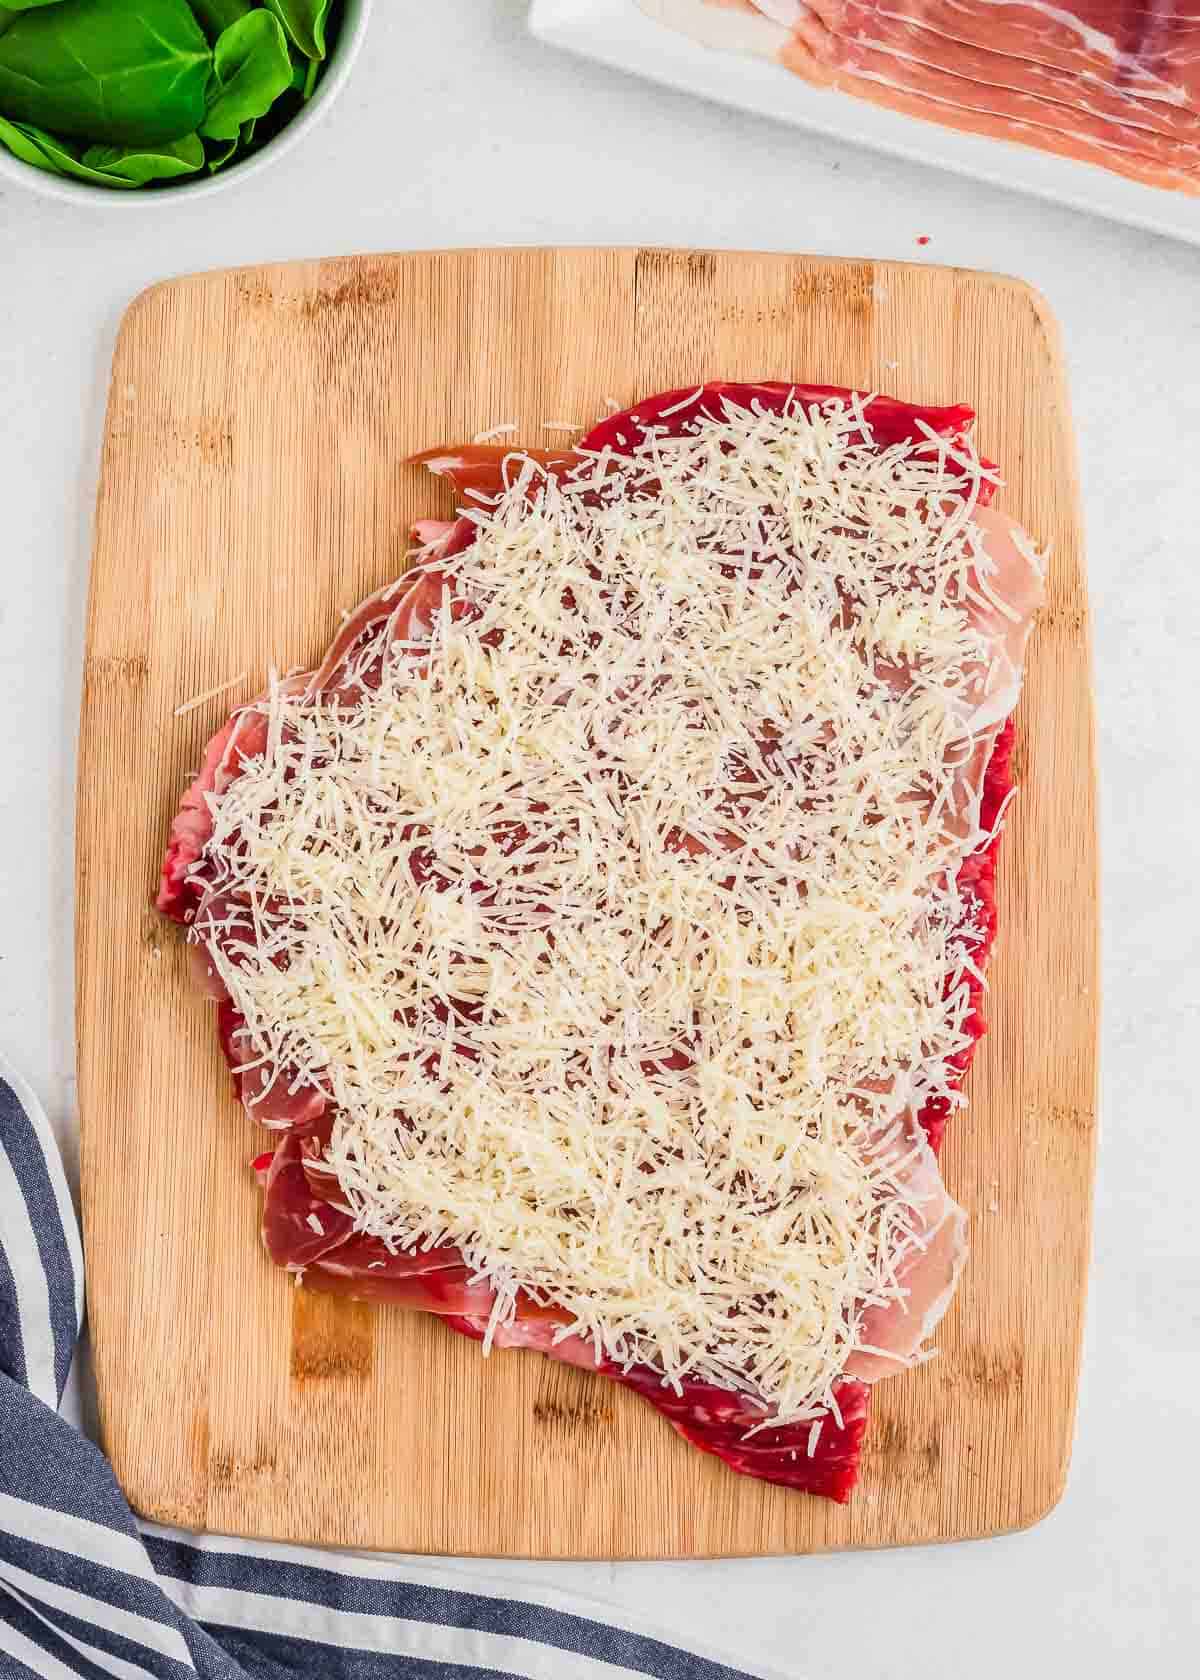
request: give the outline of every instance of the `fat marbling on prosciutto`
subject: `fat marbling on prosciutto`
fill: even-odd
[[[266,1251],[308,1287],[425,1310],[488,1348],[532,1349],[592,1370],[639,1392],[689,1441],[746,1474],[844,1501],[854,1483],[872,1385],[917,1361],[954,1290],[966,1255],[965,1216],[943,1185],[936,1154],[983,1024],[983,972],[995,933],[994,854],[1011,780],[1012,714],[1042,577],[1030,540],[990,505],[998,475],[973,452],[969,408],[928,408],[814,384],[706,384],[611,415],[571,449],[438,448],[416,458],[457,485],[460,517],[417,527],[417,565],[349,615],[317,671],[278,680],[216,735],[174,821],[157,906],[189,929],[239,1099],[274,1140],[258,1160]]]

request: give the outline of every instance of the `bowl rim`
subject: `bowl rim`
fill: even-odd
[[[316,91],[305,107],[258,152],[216,175],[189,177],[168,191],[121,190],[57,175],[27,164],[0,146],[0,187],[12,183],[42,197],[94,208],[141,211],[154,207],[163,208],[181,200],[188,203],[222,192],[259,174],[290,151],[322,120],[344,88],[361,51],[374,0],[343,0],[343,20],[337,45]]]

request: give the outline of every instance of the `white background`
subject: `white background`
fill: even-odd
[[[238,190],[200,203],[162,199],[145,215],[87,213],[0,183],[0,1046],[29,1075],[72,1155],[74,1128],[71,959],[73,775],[89,533],[108,360],[121,310],[147,282],[178,272],[263,259],[488,242],[715,244],[926,260],[1020,273],[1043,289],[1064,325],[1083,474],[1095,623],[1104,849],[1105,1024],[1096,1246],[1078,1441],[1065,1501],[1038,1529],[1012,1538],[926,1550],[698,1565],[574,1566],[495,1564],[494,1584],[556,1585],[653,1618],[675,1637],[719,1641],[746,1667],[768,1665],[797,1680],[838,1676],[997,1680],[1062,1672],[1124,1677],[1130,1661],[1153,1662],[1161,1680],[1192,1675],[1200,1633],[1194,1588],[1200,1459],[1200,1134],[1194,1065],[1200,1037],[1200,756],[1196,750],[1200,655],[1200,251],[712,107],[567,59],[524,38],[522,0],[381,0],[363,61],[331,118],[290,157]]]

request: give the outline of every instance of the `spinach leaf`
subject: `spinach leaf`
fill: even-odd
[[[10,27],[18,13],[47,5],[62,4],[64,0],[7,0],[6,4],[0,4],[0,34],[4,33]]]
[[[16,157],[40,169],[103,186],[128,190],[151,181],[171,179],[196,172],[204,164],[203,144],[197,135],[142,151],[130,148],[92,147],[80,154],[75,147],[34,125],[14,124],[0,117],[0,139]]]
[[[203,160],[210,175],[214,175],[226,165],[240,146],[240,135],[232,139],[207,139],[203,145]]]
[[[280,20],[292,41],[310,59],[323,60],[326,55],[326,28],[331,8],[331,0],[265,0],[266,5]]]
[[[185,0],[71,0],[22,11],[0,38],[0,109],[9,119],[98,144],[145,146],[182,138],[196,130],[202,118],[213,54]]]
[[[255,8],[255,0],[190,0],[191,8],[204,32],[211,43],[215,43],[223,31]]]
[[[50,173],[67,173],[57,162],[56,153],[61,146],[52,136],[30,125],[16,124],[0,116],[0,143],[14,156],[26,163]]]
[[[204,140],[206,166],[209,173],[215,173],[233,158],[241,143],[240,135],[229,139],[215,140],[208,139]]]
[[[114,177],[123,182],[140,185],[153,181],[173,179],[195,173],[204,167],[205,159],[204,144],[197,133],[173,142],[165,142],[151,148],[93,146],[84,151],[80,160],[83,167],[96,171],[106,178]]]
[[[200,133],[210,139],[228,139],[237,137],[244,122],[265,115],[293,79],[286,38],[277,19],[265,10],[255,10],[223,32],[216,45],[208,109],[200,126]]]
[[[64,0],[7,0],[7,4],[0,4],[0,35],[4,34],[14,21],[18,13],[38,7],[54,4],[61,4]]]
[[[5,4],[0,4],[0,34],[8,27],[16,13],[49,5],[64,3],[64,0],[5,0]]]
[[[287,120],[291,120],[310,98],[325,67],[322,61],[303,57],[293,45],[291,50],[292,76],[285,105]]]
[[[0,140],[21,160],[47,172],[75,178],[94,184],[131,190],[136,186],[135,182],[95,170],[83,164],[77,152],[69,143],[33,125],[12,123],[0,117]]]
[[[254,150],[254,140],[258,119],[251,119],[242,125],[238,136],[229,139],[204,141],[208,173],[215,173],[229,163],[241,160]]]
[[[259,149],[275,139],[304,108],[302,91],[293,85],[285,90],[275,102],[268,113],[258,120],[255,149]]]

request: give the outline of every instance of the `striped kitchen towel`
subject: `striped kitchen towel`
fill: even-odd
[[[150,1680],[251,1680],[583,1680],[753,1680],[711,1654],[682,1650],[659,1637],[595,1619],[565,1599],[540,1593],[538,1603],[497,1598],[434,1566],[179,1533],[136,1521],[103,1454],[60,1411],[83,1317],[83,1263],[77,1225],[56,1145],[40,1107],[20,1079],[0,1065],[0,1678]]]

